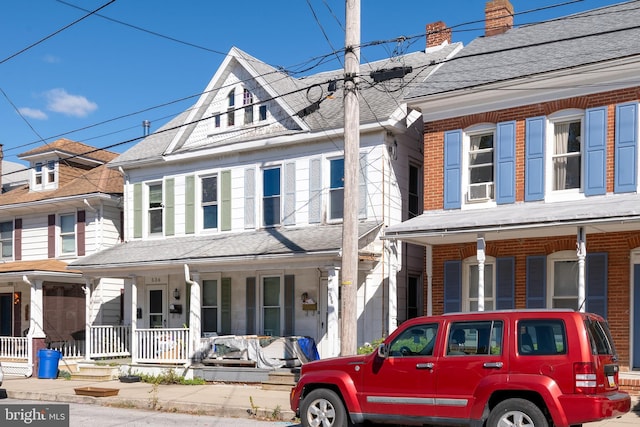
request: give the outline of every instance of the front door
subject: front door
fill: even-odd
[[[0,336],[12,336],[13,301],[13,293],[4,293],[0,295]]]
[[[158,285],[151,286],[148,286],[148,299],[147,303],[149,328],[163,328],[167,327],[166,302],[166,286]]]

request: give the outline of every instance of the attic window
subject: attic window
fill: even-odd
[[[248,105],[253,103],[253,97],[251,93],[248,89],[244,89],[243,96],[243,105]]]
[[[41,162],[37,162],[39,163],[36,163],[34,171],[35,173],[35,179],[34,181],[36,185],[42,185],[42,169],[43,165]]]
[[[259,121],[263,121],[267,119],[267,106],[265,105],[260,105],[259,108]]]
[[[55,161],[51,160],[47,162],[47,183],[54,183],[55,181]]]

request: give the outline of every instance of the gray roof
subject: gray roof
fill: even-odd
[[[504,34],[476,38],[454,57],[448,60],[422,85],[409,94],[407,98],[414,98],[481,86],[556,71],[571,69],[576,67],[594,64],[640,54],[640,3],[636,0],[597,9],[544,22],[511,29]]]
[[[69,267],[76,270],[95,269],[119,269],[123,267],[151,267],[159,265],[206,262],[245,263],[263,258],[291,257],[298,255],[307,257],[311,255],[337,256],[342,246],[342,224],[293,227],[285,227],[235,233],[155,239],[135,240],[114,246],[71,263]],[[360,249],[364,247],[375,238],[381,225],[374,222],[364,222],[359,224]]]
[[[328,83],[332,78],[339,81],[336,92],[329,98],[323,100],[320,105],[320,109],[301,118],[307,128],[291,125],[292,121],[288,122],[288,127],[281,132],[282,135],[322,131],[330,129],[341,129],[344,125],[343,102],[343,86],[340,82],[344,74],[343,70],[327,71],[300,78],[296,78],[259,60],[236,48],[232,48],[228,56],[230,67],[240,63],[255,77],[259,78],[271,92],[275,101],[294,114],[309,106],[318,97],[313,91],[322,91],[319,96],[326,96]],[[385,122],[403,104],[403,100],[410,91],[425,80],[442,61],[451,56],[462,47],[460,43],[454,43],[426,52],[422,51],[361,65],[360,104],[360,124]],[[204,102],[188,122],[187,117],[192,110],[187,110],[111,162],[111,167],[161,159],[177,134],[180,126],[185,125],[187,129],[172,152],[179,153],[186,140],[196,127],[198,121],[202,120],[205,111],[218,90],[216,86],[212,91],[206,94]],[[404,77],[374,84],[369,76],[372,71],[401,66],[412,67],[413,71]],[[251,134],[242,132],[234,139],[224,139],[224,145],[266,137],[258,132]],[[211,148],[215,143],[198,147],[198,149]],[[313,86],[312,94],[306,90]],[[278,135],[270,133],[268,139]]]

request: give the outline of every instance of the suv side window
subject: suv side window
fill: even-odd
[[[477,322],[454,322],[451,326],[448,337],[447,355],[497,355],[502,354],[502,347],[503,325],[503,321],[481,321]]]
[[[518,347],[519,354],[524,355],[549,355],[566,354],[567,350],[567,342],[564,322],[560,320],[550,319],[544,320],[524,320],[519,322]]]
[[[433,355],[433,350],[437,334],[438,326],[437,322],[431,324],[417,325],[404,331],[390,344],[389,357],[428,356]]]
[[[586,329],[588,333],[593,355],[594,354],[603,355],[615,355],[616,353],[608,326],[606,322],[600,322],[586,318],[585,323]]]

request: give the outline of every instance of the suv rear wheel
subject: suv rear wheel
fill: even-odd
[[[495,406],[489,415],[486,426],[489,427],[511,427],[515,426],[524,427],[548,427],[548,422],[540,408],[530,401],[523,399],[514,398],[506,400]]]
[[[312,391],[304,397],[301,403],[300,412],[301,423],[303,427],[348,427],[348,423],[346,410],[342,401],[336,393],[327,389],[317,389]]]

